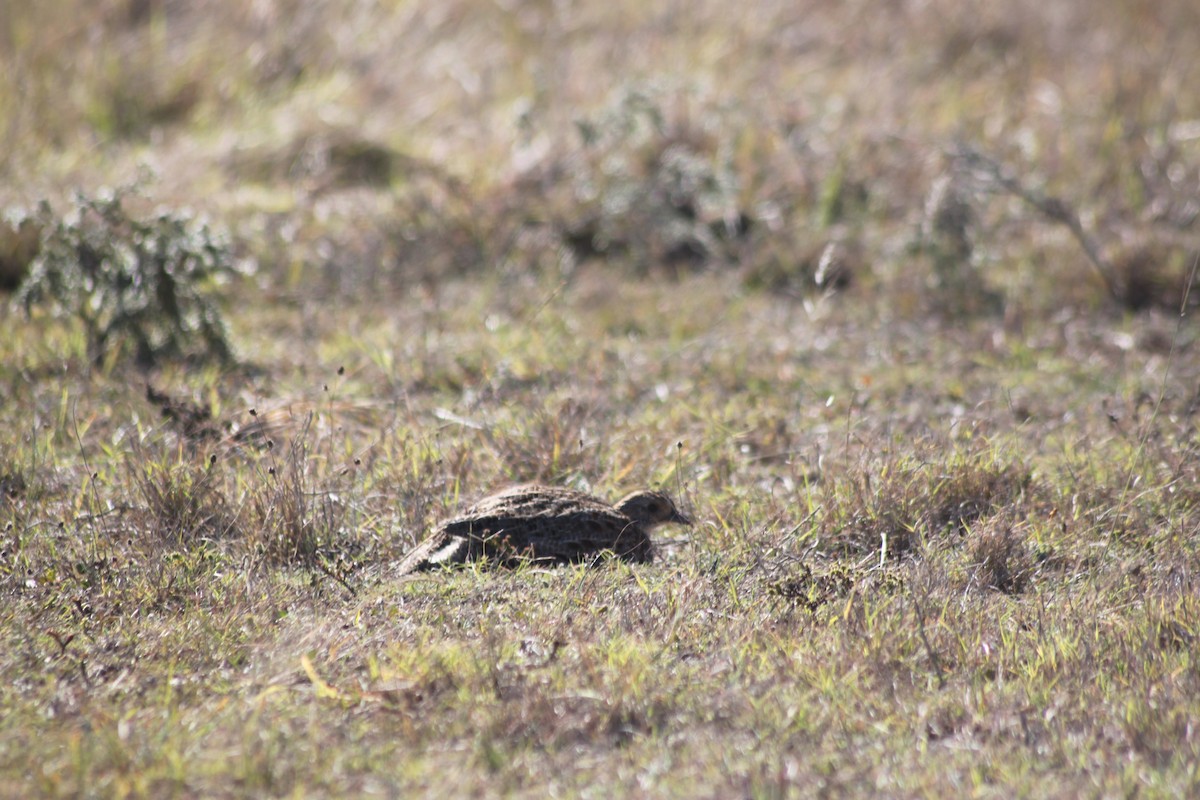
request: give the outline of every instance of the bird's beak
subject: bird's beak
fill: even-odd
[[[687,526],[693,526],[693,520],[676,509],[669,520],[669,521],[681,524]]]

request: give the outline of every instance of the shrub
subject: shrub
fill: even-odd
[[[46,201],[41,204],[35,218],[41,232],[40,248],[16,297],[28,314],[36,305],[48,305],[58,315],[78,320],[85,330],[88,359],[97,365],[115,349],[131,348],[139,366],[150,367],[162,361],[185,357],[232,362],[233,355],[224,321],[215,299],[215,288],[237,272],[229,242],[187,214],[167,211],[145,220],[132,217],[123,206],[124,191],[94,198],[77,194],[73,210],[64,217],[57,217]]]
[[[596,259],[631,264],[642,270],[656,264],[675,274],[709,265],[736,261],[739,243],[753,222],[739,203],[740,185],[727,144],[702,125],[685,116],[669,114],[658,92],[628,89],[600,114],[576,120],[576,140],[564,146],[564,151],[524,177],[529,191],[539,186],[547,200],[543,215],[551,220],[560,240],[578,261]]]

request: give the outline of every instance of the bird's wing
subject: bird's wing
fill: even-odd
[[[453,535],[441,530],[419,544],[403,558],[397,570],[402,575],[435,568],[439,566],[463,562],[467,560],[469,549],[469,538],[465,536]]]

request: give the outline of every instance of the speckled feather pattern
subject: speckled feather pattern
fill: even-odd
[[[468,508],[464,514],[441,523],[428,538],[407,554],[398,568],[401,575],[485,557],[499,565],[512,565],[528,558],[541,563],[569,563],[589,560],[608,550],[624,561],[643,563],[653,560],[653,547],[648,533],[657,525],[669,522],[689,523],[665,494],[647,491],[631,494],[614,506],[592,496],[564,488],[523,484],[485,498]]]

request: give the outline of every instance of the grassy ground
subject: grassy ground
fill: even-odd
[[[20,220],[71,220],[74,193],[131,186],[123,207],[135,219],[198,213],[229,234],[237,273],[202,287],[221,304],[235,360],[153,354],[118,333],[97,345],[94,304],[3,303],[0,330],[0,796],[749,796],[1186,796],[1200,789],[1198,349],[1193,310],[1200,186],[1200,10],[1189,0],[1033,3],[689,3],[351,3],[0,2],[0,207],[0,278],[16,288],[40,237]],[[649,484],[677,494],[696,527],[662,531],[656,564],[395,576],[392,566],[435,522],[493,488],[524,479],[567,484],[609,497]]]

